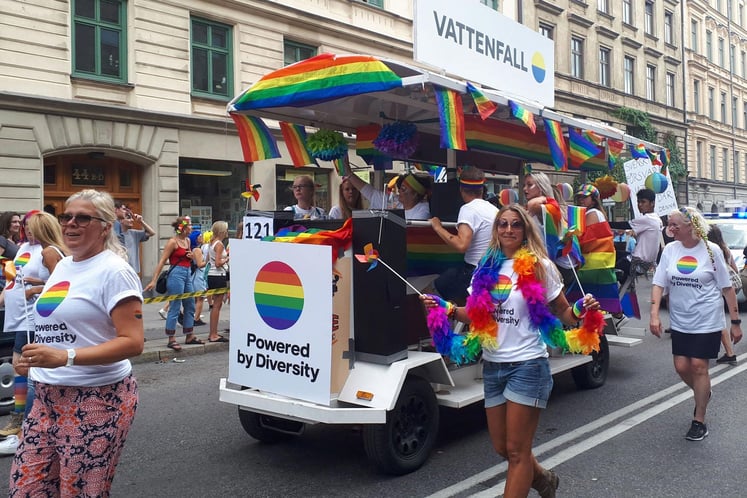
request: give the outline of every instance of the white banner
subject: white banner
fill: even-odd
[[[630,187],[630,200],[634,213],[634,217],[640,216],[637,204],[636,193],[641,189],[646,188],[645,181],[648,176],[655,172],[660,172],[660,167],[653,165],[649,159],[632,159],[624,163],[624,167],[627,185]],[[656,194],[655,205],[655,213],[660,216],[666,216],[672,211],[678,209],[677,200],[674,191],[671,177],[667,169],[666,178],[667,176],[668,184],[664,192]]]

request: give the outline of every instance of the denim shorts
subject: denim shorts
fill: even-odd
[[[537,358],[531,360],[503,363],[484,361],[483,368],[484,395],[486,408],[498,406],[509,400],[515,403],[545,409],[553,386],[553,381],[550,370],[548,358]]]

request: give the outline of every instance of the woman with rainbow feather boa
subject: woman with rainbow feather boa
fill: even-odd
[[[437,350],[458,363],[474,360],[482,351],[485,404],[489,433],[494,449],[509,462],[504,497],[527,497],[530,487],[537,490],[541,497],[553,497],[560,481],[555,473],[540,466],[532,452],[532,443],[539,419],[541,409],[546,407],[553,383],[550,371],[547,346],[557,347],[576,352],[589,352],[599,347],[599,336],[604,324],[598,301],[588,294],[570,306],[562,291],[563,286],[558,273],[547,253],[542,235],[528,212],[521,206],[514,204],[501,207],[494,223],[489,248],[474,272],[466,307],[458,307],[432,295],[421,296],[424,306],[429,309],[428,323]],[[468,335],[457,335],[450,329],[448,317],[470,324]],[[563,324],[576,325],[581,318],[584,324],[578,329],[563,331]]]

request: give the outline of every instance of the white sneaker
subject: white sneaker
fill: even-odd
[[[14,455],[19,444],[19,440],[18,436],[14,435],[10,435],[4,440],[0,442],[0,455]]]
[[[160,309],[158,312],[158,313],[163,320],[165,320],[167,319],[168,311],[164,309]]]

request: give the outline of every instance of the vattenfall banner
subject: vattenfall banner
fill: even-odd
[[[419,62],[442,69],[471,82],[496,89],[510,97],[512,96],[548,107],[554,107],[554,45],[553,41],[475,0],[416,0],[413,25],[414,59]]]

